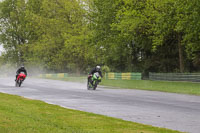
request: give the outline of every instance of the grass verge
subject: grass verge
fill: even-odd
[[[178,131],[174,131],[162,128],[159,128],[126,121],[100,115],[73,110],[60,107],[60,106],[48,104],[41,101],[33,100],[26,99],[21,97],[0,93],[0,132],[3,133],[178,133]]]
[[[103,80],[101,84],[102,85],[116,87],[131,89],[138,89],[145,90],[158,91],[174,93],[189,94],[196,95],[200,95],[200,83],[186,82],[177,82],[163,81],[159,81],[141,80]]]
[[[44,78],[47,79],[60,80],[74,82],[81,82],[82,83],[87,82],[87,77],[74,77],[60,78],[56,78],[50,77],[52,78]]]
[[[111,80],[103,79],[100,85],[109,86],[118,88],[135,89],[144,90],[157,91],[175,93],[186,94],[195,95],[199,95],[200,97],[200,83],[190,82],[182,82],[164,81],[159,81],[141,80]],[[86,77],[69,77],[67,78],[50,78],[52,79],[68,81],[77,82],[87,82]]]

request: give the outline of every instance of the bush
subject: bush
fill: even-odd
[[[105,65],[101,67],[102,73],[104,74],[110,72],[110,68],[107,66]]]

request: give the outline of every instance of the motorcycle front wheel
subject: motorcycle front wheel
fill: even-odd
[[[19,87],[21,87],[22,81],[23,80],[19,80]]]
[[[96,81],[93,87],[93,90],[96,90],[98,83],[98,81]]]

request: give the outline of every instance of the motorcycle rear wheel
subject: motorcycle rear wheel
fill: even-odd
[[[88,82],[87,85],[87,89],[90,90],[90,87]]]
[[[93,90],[96,90],[98,83],[98,81],[96,81],[93,87]]]
[[[19,83],[19,87],[21,87],[22,81],[20,79]]]

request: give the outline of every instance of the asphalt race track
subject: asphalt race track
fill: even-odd
[[[162,127],[170,129],[193,133],[200,133],[200,96],[182,95],[178,94],[157,92],[149,91],[133,90],[123,89],[110,89],[106,87],[99,86],[96,91],[88,91],[86,88],[86,83],[81,83],[58,81],[54,80],[40,79],[27,78],[20,88],[15,86],[14,77],[12,78],[0,78],[0,92],[11,94],[19,95],[28,98],[32,99],[36,99],[44,101],[48,103],[55,104],[68,108],[84,111],[91,112],[108,116],[119,118],[130,121],[151,125],[158,127]]]

